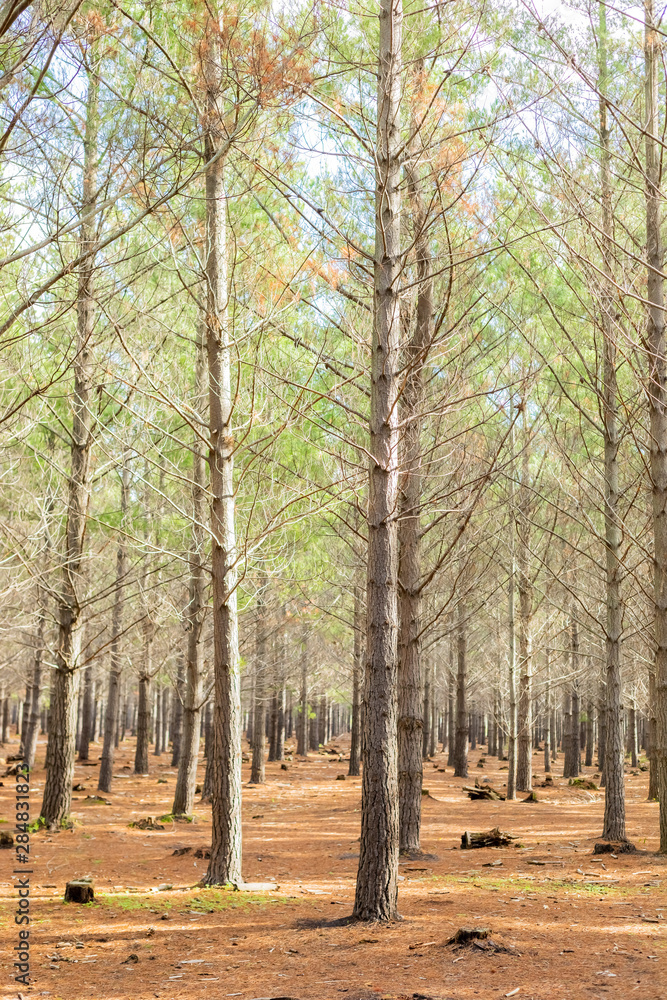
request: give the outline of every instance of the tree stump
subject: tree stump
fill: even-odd
[[[94,901],[94,891],[92,882],[83,880],[74,880],[67,883],[65,892],[64,901],[81,904],[85,904]]]
[[[595,855],[608,853],[612,854],[635,853],[636,849],[635,845],[628,841],[623,842],[601,841],[595,843],[593,852]]]
[[[454,935],[446,944],[465,945],[476,939],[479,940],[487,939],[490,935],[491,931],[487,928],[471,928],[463,927],[458,929]]]

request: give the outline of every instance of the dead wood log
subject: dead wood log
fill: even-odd
[[[495,801],[504,800],[505,796],[490,785],[480,785],[476,782],[475,786],[462,786],[462,790],[467,793],[471,800],[490,800]]]
[[[487,847],[503,847],[510,846],[516,838],[508,833],[502,832],[498,828],[494,828],[487,832],[475,832],[465,831],[461,838],[461,849],[471,849]]]

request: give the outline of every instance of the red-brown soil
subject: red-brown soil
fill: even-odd
[[[401,862],[400,907],[404,919],[389,926],[344,923],[352,908],[358,849],[360,779],[335,780],[348,766],[327,753],[289,762],[287,771],[269,763],[265,786],[244,785],[244,877],[249,881],[277,880],[278,891],[252,894],[195,887],[207,864],[192,854],[210,839],[210,807],[196,805],[194,825],[167,823],[164,833],[129,828],[130,821],[169,812],[176,776],[167,756],[150,758],[150,777],[131,775],[132,745],[128,740],[118,752],[111,805],[84,803],[85,795],[96,795],[98,746],[90,747],[95,767],[76,765],[75,781],[86,787],[73,795],[74,830],[53,834],[38,832],[31,836],[31,986],[15,986],[11,956],[18,934],[13,920],[17,899],[12,879],[14,852],[2,851],[0,940],[2,947],[2,998],[37,996],[68,1000],[128,997],[173,1000],[284,998],[307,1000],[398,998],[557,1000],[666,1000],[665,859],[656,855],[658,807],[646,802],[647,774],[627,775],[628,834],[642,854],[593,857],[592,847],[601,829],[602,793],[576,790],[557,777],[554,789],[541,789],[542,755],[535,755],[537,803],[469,801],[460,786],[488,776],[497,788],[505,780],[496,759],[478,769],[479,752],[471,753],[469,781],[454,779],[441,754],[426,764],[422,847],[435,857]],[[475,948],[457,951],[445,943],[460,926],[489,926],[495,939],[520,953],[487,955]],[[463,830],[485,830],[497,826],[516,835],[521,847],[467,851],[457,850]],[[62,902],[66,880],[88,875],[94,879],[96,901],[84,907]],[[13,830],[14,778],[6,777],[0,795],[1,830]],[[37,769],[32,775],[31,816],[38,816],[45,773]],[[189,846],[193,851],[175,856],[175,849]]]

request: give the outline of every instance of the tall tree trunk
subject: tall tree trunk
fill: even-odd
[[[466,610],[462,597],[459,601],[457,632],[457,672],[456,695],[456,727],[454,761],[454,775],[458,777],[468,777],[468,752],[469,720],[467,708],[467,633]]]
[[[400,340],[399,284],[400,278],[401,147],[400,110],[402,62],[402,0],[380,0],[377,102],[374,293],[373,326],[371,352],[370,455],[368,517],[367,614],[367,655],[364,704],[364,759],[362,786],[360,854],[353,916],[365,920],[389,920],[397,917],[399,836],[397,735],[397,590],[398,558],[395,516],[398,505],[397,365]]]
[[[638,763],[638,738],[637,711],[634,696],[629,710],[628,729],[628,749],[630,754],[632,767],[637,769]]]
[[[594,738],[594,719],[595,719],[593,702],[589,701],[587,705],[586,714],[586,742],[585,767],[591,767],[593,764]]]
[[[575,678],[572,691],[572,710],[571,763],[572,777],[577,777],[581,772],[581,758],[580,735],[581,731],[580,720],[581,713],[580,708],[580,697],[577,678]]]
[[[235,519],[232,366],[232,346],[229,333],[226,217],[227,203],[224,179],[224,160],[222,156],[206,169],[206,339],[209,379],[210,470],[215,701],[214,705],[215,765],[213,772],[212,833],[211,859],[204,881],[208,884],[235,883],[241,881],[241,722],[240,667],[238,645],[237,583]],[[210,162],[219,149],[222,115],[221,19],[218,12],[209,18],[206,33],[207,51],[203,54],[209,124],[205,136],[205,157]]]
[[[83,686],[82,723],[79,742],[78,761],[87,761],[89,758],[89,752],[90,744],[94,727],[94,696],[93,687],[92,666],[88,665],[84,671]]]
[[[515,550],[515,508],[514,497],[515,493],[514,432],[514,397],[510,391],[510,437],[509,441],[510,453],[509,486],[510,530],[509,558],[510,566],[508,582],[508,738],[508,770],[506,798],[510,800],[516,799],[518,755],[518,716],[516,674],[516,635],[515,590],[516,565]]]
[[[648,324],[647,333],[649,381],[648,392],[650,427],[650,465],[653,500],[655,667],[656,709],[655,756],[658,798],[660,805],[660,851],[667,854],[667,346],[665,334],[663,258],[660,211],[662,194],[660,189],[662,152],[658,109],[659,105],[658,69],[661,64],[661,37],[657,31],[653,0],[645,0],[646,129],[645,134],[646,160],[646,233]]]
[[[150,623],[143,628],[143,662],[139,676],[138,691],[138,706],[137,729],[134,769],[134,773],[141,775],[147,774],[149,769],[148,756],[151,716],[150,684],[152,673],[152,647],[153,641],[152,624]]]
[[[279,622],[276,637],[275,649],[276,653],[276,702],[275,757],[276,762],[284,760],[285,731],[286,720],[285,711],[285,703],[286,693],[285,689],[286,669],[286,647],[285,624],[286,609],[283,603],[278,612]]]
[[[116,583],[111,635],[109,672],[103,746],[98,785],[98,790],[109,793],[111,789],[115,750],[115,739],[118,723],[118,715],[120,707],[120,690],[122,666],[121,655],[121,639],[122,635],[125,593],[125,582],[127,574],[127,550],[126,533],[129,496],[130,476],[126,452],[121,475],[121,525],[116,556]]]
[[[77,298],[76,347],[73,360],[74,388],[72,400],[71,461],[67,495],[67,514],[62,582],[58,600],[59,639],[56,655],[47,755],[48,766],[40,814],[48,828],[57,827],[66,822],[69,816],[74,768],[79,671],[82,637],[84,572],[83,561],[86,526],[91,493],[91,461],[93,438],[93,422],[91,404],[93,381],[92,339],[95,321],[93,284],[94,258],[91,252],[79,268]],[[83,148],[82,213],[94,207],[97,187],[97,142],[99,123],[99,83],[96,73],[96,59],[88,71],[85,134]],[[89,253],[95,247],[95,222],[88,213],[79,233],[81,253]]]
[[[551,726],[550,728],[552,695],[551,682],[551,648],[547,645],[545,653],[545,694],[544,717],[544,767],[545,773],[551,773]]]
[[[454,669],[454,638],[451,636],[449,642],[448,696],[448,719],[447,766],[454,767],[456,732],[456,718],[455,705],[456,687]]]
[[[658,774],[657,759],[655,754],[657,725],[656,712],[656,691],[655,670],[649,670],[648,675],[648,743],[649,777],[648,801],[658,801]]]
[[[204,756],[206,760],[206,765],[200,803],[210,803],[212,800],[213,786],[213,772],[215,752],[215,748],[214,744],[215,734],[213,724],[213,709],[210,697],[205,704],[203,727],[204,733]]]
[[[185,659],[181,651],[178,656],[176,685],[172,705],[172,752],[171,767],[178,767],[180,758],[180,750],[182,737],[183,723],[183,704],[185,697]]]
[[[205,614],[206,560],[206,484],[205,447],[200,435],[195,432],[193,442],[191,545],[189,557],[189,601],[185,617],[187,624],[187,656],[177,779],[172,812],[176,815],[191,815],[194,804],[200,736],[202,697],[203,631]],[[193,407],[200,416],[204,417],[206,388],[206,362],[204,354],[203,331],[199,328],[197,334]]]
[[[599,85],[600,191],[602,210],[602,244],[603,274],[600,301],[600,316],[603,342],[602,397],[604,468],[606,579],[606,710],[605,808],[603,826],[603,838],[611,840],[625,840],[625,806],[623,760],[623,717],[621,701],[621,638],[623,614],[621,591],[622,564],[621,557],[622,536],[620,518],[618,401],[614,320],[616,290],[613,283],[613,253],[611,163],[606,95],[608,90],[606,7],[600,1],[598,39]]]
[[[400,850],[406,852],[420,850],[421,805],[423,772],[422,756],[428,753],[428,745],[424,743],[428,724],[427,712],[430,708],[422,696],[421,635],[421,479],[422,448],[423,371],[431,338],[431,327],[433,310],[431,264],[424,202],[418,164],[420,149],[417,111],[412,114],[411,127],[415,135],[406,168],[409,198],[412,212],[418,285],[415,330],[403,353],[405,367],[404,384],[399,403],[400,418],[403,428],[400,445],[399,510],[398,536],[399,554],[398,588],[399,616],[398,658],[398,751]],[[415,74],[415,85],[419,86],[424,70],[419,66]]]
[[[563,777],[569,778],[574,777],[573,773],[572,750],[572,730],[573,726],[572,711],[572,692],[570,690],[566,692],[564,699],[563,722]]]
[[[353,655],[353,679],[351,733],[350,756],[348,774],[357,777],[360,773],[361,747],[361,694],[363,678],[364,642],[362,595],[361,588],[355,583],[354,590]]]
[[[429,739],[427,755],[433,757],[437,751],[437,738],[439,714],[435,669],[433,663],[430,668],[431,708]]]
[[[31,696],[29,705],[26,710],[27,718],[23,748],[23,759],[30,769],[34,767],[40,719],[40,703],[42,687],[43,657],[44,653],[46,620],[45,594],[40,586],[38,592],[38,610],[31,684]]]
[[[529,452],[527,439],[523,442],[521,480],[519,490],[517,509],[517,588],[519,596],[519,648],[520,672],[519,685],[517,767],[516,786],[519,791],[531,791],[532,787],[532,659],[531,626],[533,611],[533,598],[530,574],[530,502],[529,479]],[[524,430],[526,417],[524,404],[523,414]]]
[[[256,644],[255,661],[255,695],[251,773],[250,782],[254,784],[264,783],[265,779],[265,765],[264,756],[266,736],[265,723],[265,700],[267,665],[266,648],[267,632],[266,608],[264,596],[267,584],[266,577],[261,577],[258,591],[256,617],[256,631],[255,640]],[[302,660],[302,669],[304,664]]]
[[[155,698],[155,738],[154,755],[159,756],[162,754],[162,735],[163,713],[163,686],[157,683]]]
[[[301,641],[301,657],[300,668],[301,672],[299,702],[300,708],[297,731],[297,756],[307,756],[308,747],[308,627],[304,624]]]

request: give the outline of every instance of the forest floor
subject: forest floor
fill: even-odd
[[[167,755],[150,758],[150,776],[131,775],[133,747],[129,740],[118,750],[110,805],[85,801],[96,794],[99,746],[91,746],[91,766],[75,766],[74,829],[56,834],[38,832],[31,835],[31,985],[15,987],[11,954],[18,937],[12,851],[0,851],[0,936],[1,998],[163,998],[169,1000],[292,998],[299,1000],[414,1000],[489,1000],[516,995],[517,1000],[666,999],[667,859],[657,855],[658,806],[647,802],[647,773],[627,774],[628,835],[642,854],[592,857],[603,817],[603,793],[572,788],[559,775],[563,762],[554,765],[555,788],[541,788],[543,755],[534,755],[538,803],[470,801],[460,787],[486,778],[502,789],[503,765],[491,757],[479,768],[480,751],[470,752],[470,779],[455,779],[442,754],[425,763],[422,847],[431,856],[400,863],[400,909],[403,919],[387,926],[350,923],[358,855],[360,778],[336,780],[348,767],[336,754],[311,754],[309,759],[267,765],[266,785],[248,786],[249,764],[244,764],[244,876],[247,881],[277,881],[276,891],[251,893],[196,888],[208,862],[193,855],[211,842],[210,808],[196,805],[194,824],[164,822],[164,832],[130,828],[131,821],[170,812],[176,775]],[[482,926],[517,953],[486,953],[475,947],[458,951],[446,943],[460,926]],[[461,833],[497,827],[519,838],[511,848],[460,851]],[[84,906],[62,902],[66,880],[84,876],[94,878],[95,902]],[[14,778],[5,777],[0,793],[1,830],[13,831]],[[37,769],[31,779],[31,816],[38,816],[45,773]],[[9,756],[18,746],[9,744],[0,751]]]

